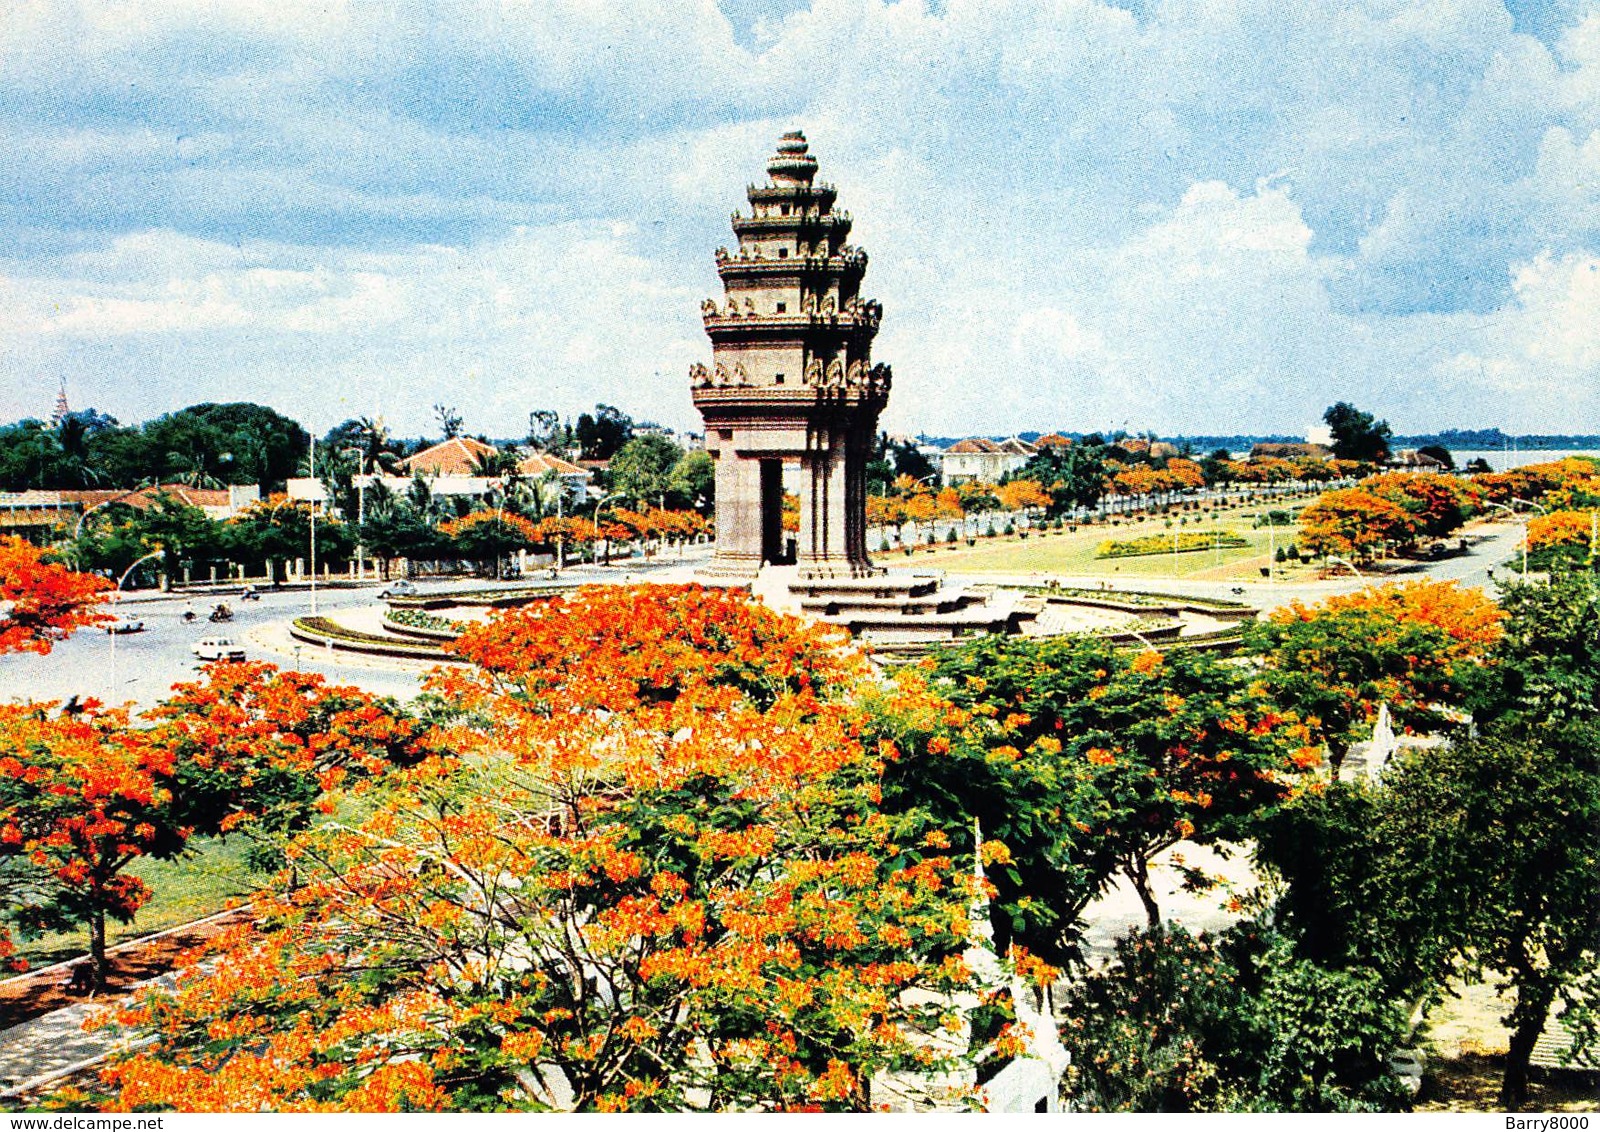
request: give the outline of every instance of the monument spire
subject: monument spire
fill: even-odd
[[[801,132],[785,133],[767,164],[768,183],[748,186],[749,215],[732,214],[736,249],[718,248],[715,258],[725,294],[702,303],[705,327],[712,344],[712,364],[690,367],[694,401],[705,421],[708,449],[716,463],[718,551],[708,573],[737,579],[753,576],[762,564],[796,561],[805,577],[840,577],[876,573],[865,551],[865,466],[891,381],[889,367],[871,363],[870,350],[881,319],[881,305],[860,295],[868,256],[848,243],[851,216],[834,208],[838,193],[832,185],[816,181],[818,163]],[[802,481],[799,538],[792,552],[781,532],[782,470],[785,462],[800,464]]]

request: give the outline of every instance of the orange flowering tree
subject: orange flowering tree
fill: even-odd
[[[540,527],[524,516],[500,510],[483,509],[443,523],[439,528],[454,550],[463,557],[485,564],[494,563],[498,574],[498,563],[506,553],[531,546],[540,540]]]
[[[49,653],[54,643],[80,628],[103,623],[110,617],[96,607],[111,583],[95,575],[74,571],[51,560],[49,554],[20,539],[0,536],[0,654],[18,651]]]
[[[1247,629],[1247,648],[1260,660],[1265,691],[1284,709],[1302,714],[1317,740],[1327,745],[1331,765],[1337,771],[1351,743],[1369,734],[1380,704],[1387,703],[1399,724],[1410,727],[1441,725],[1441,710],[1461,704],[1468,695],[1472,669],[1486,658],[1503,633],[1501,610],[1478,590],[1457,587],[1453,582],[1414,582],[1401,585],[1373,587],[1308,607],[1297,601]]]
[[[1413,515],[1398,503],[1361,488],[1351,488],[1325,492],[1300,514],[1299,542],[1302,548],[1318,555],[1345,555],[1365,559],[1381,552],[1386,540],[1409,541],[1418,529]]]
[[[429,751],[429,729],[395,703],[350,686],[329,685],[321,674],[281,671],[264,661],[208,664],[201,680],[175,684],[168,698],[147,714],[154,725],[148,740],[166,748],[174,757],[175,809],[189,825],[208,830],[240,829],[259,840],[256,856],[263,865],[281,861],[283,837],[306,826],[319,807],[331,808],[330,795],[343,788],[362,789],[394,767],[418,763]]]
[[[1025,511],[1047,508],[1052,504],[1052,498],[1038,482],[1026,479],[1017,479],[1001,485],[995,490],[1005,511]]]
[[[1172,479],[1178,489],[1197,489],[1205,486],[1205,477],[1201,465],[1195,461],[1181,457],[1171,457],[1166,462],[1164,470]]]
[[[550,546],[561,544],[569,546],[592,546],[602,537],[599,529],[592,520],[581,516],[556,516],[546,518],[537,523],[538,543]]]
[[[836,632],[800,624],[721,591],[645,586],[587,590],[471,628],[454,647],[477,664],[436,675],[434,688],[464,711],[445,756],[399,773],[362,822],[323,824],[292,847],[305,883],[269,909],[276,928],[230,946],[213,969],[124,1013],[123,1022],[149,1030],[157,1043],[110,1071],[110,1107],[194,1110],[864,1108],[879,1069],[939,1069],[949,1057],[929,1036],[957,1018],[951,995],[972,983],[963,961],[971,887],[921,814],[888,814],[878,803],[882,752],[864,739],[849,698],[868,672]]]
[[[95,985],[104,986],[107,919],[128,922],[150,896],[146,884],[125,872],[130,864],[144,857],[170,858],[181,853],[192,831],[173,807],[174,756],[142,730],[129,727],[126,712],[91,703],[70,712],[56,712],[54,704],[0,704],[0,864],[0,891],[7,919],[28,931],[88,925]]]
[[[1595,567],[1597,560],[1597,531],[1600,527],[1597,510],[1582,510],[1568,509],[1535,516],[1529,519],[1527,533],[1531,562],[1536,568],[1544,570]]]
[[[941,653],[924,668],[901,673],[899,689],[881,705],[876,717],[900,756],[890,764],[885,793],[895,802],[930,810],[947,825],[973,821],[1006,848],[1004,862],[987,873],[997,892],[991,919],[1001,948],[1014,941],[1053,964],[1076,958],[1080,913],[1121,873],[1136,887],[1152,924],[1161,916],[1149,886],[1149,860],[1183,839],[1210,844],[1239,836],[1247,817],[1276,801],[1308,757],[1309,734],[1290,714],[1264,708],[1239,669],[1193,649],[1134,655],[1091,640],[992,637]]]
[[[1446,534],[1457,528],[1478,509],[1479,491],[1468,482],[1453,476],[1421,472],[1397,472],[1371,476],[1361,482],[1361,489],[1395,503],[1412,515],[1417,533],[1436,536]]]
[[[905,521],[905,513],[903,499],[893,496],[868,495],[866,502],[866,513],[867,523],[872,526],[898,526]]]

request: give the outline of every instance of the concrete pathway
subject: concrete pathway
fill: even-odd
[[[97,997],[0,1031],[0,1101],[46,1087],[49,1083],[116,1053],[149,1044],[149,1039],[137,1040],[115,1026],[86,1031],[83,1024],[93,1015],[127,999],[145,987],[175,985],[177,973],[169,973],[135,986],[128,994]]]

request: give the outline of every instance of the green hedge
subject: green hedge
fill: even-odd
[[[299,617],[291,623],[291,635],[296,639],[319,646],[330,644],[334,647],[350,651],[425,660],[448,660],[454,658],[436,646],[352,630],[325,617]]]
[[[554,585],[500,590],[465,589],[445,591],[388,599],[391,609],[427,610],[454,606],[499,608],[524,604],[574,592],[577,585]]]
[[[397,632],[444,640],[453,639],[466,628],[465,623],[411,608],[391,608],[384,616],[385,624]]]
[[[1226,532],[1184,532],[1173,535],[1150,535],[1128,540],[1105,540],[1096,547],[1096,558],[1113,558],[1207,551],[1216,548],[1245,548],[1251,545],[1250,541],[1230,531]]]

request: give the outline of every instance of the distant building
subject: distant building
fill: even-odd
[[[1315,443],[1285,443],[1266,442],[1254,444],[1250,453],[1250,460],[1267,458],[1288,459],[1307,457],[1325,461],[1333,458],[1333,450],[1327,446]]]
[[[1040,437],[1033,442],[1035,448],[1041,451],[1049,449],[1062,450],[1072,447],[1075,443],[1070,437],[1057,433],[1051,433]]]
[[[420,475],[433,496],[445,499],[487,500],[502,485],[503,477],[477,474],[482,457],[500,451],[489,444],[460,436],[432,447],[400,463],[403,475],[359,475],[352,478],[352,486],[370,489],[379,484],[396,496],[405,496],[415,476]],[[561,483],[561,495],[568,505],[587,498],[590,473],[583,467],[547,452],[522,455],[516,466],[517,473],[527,480],[538,481],[552,471]],[[287,480],[286,490],[290,499],[326,506],[330,500],[321,480],[303,477]]]
[[[471,477],[476,475],[483,459],[495,457],[500,451],[493,446],[466,436],[457,436],[430,447],[400,462],[400,468],[409,476],[419,473],[426,477]]]
[[[1444,462],[1435,457],[1413,449],[1404,449],[1392,453],[1385,463],[1388,467],[1404,470],[1438,472],[1446,469]]]
[[[553,472],[562,484],[562,494],[568,501],[581,500],[586,496],[591,476],[585,468],[552,454],[536,452],[523,457],[517,467],[519,473],[528,479],[536,481]]]
[[[982,437],[973,437],[958,441],[939,454],[940,473],[945,483],[950,484],[971,481],[995,483],[1008,474],[1022,468],[1037,452],[1036,446],[1014,437],[1000,442]]]
[[[36,541],[53,537],[57,529],[66,528],[69,534],[87,512],[112,504],[121,504],[137,510],[147,510],[162,495],[199,508],[212,520],[226,520],[260,498],[259,485],[232,485],[219,489],[196,488],[181,484],[165,484],[134,489],[38,490],[0,494],[0,533],[18,535]]]

